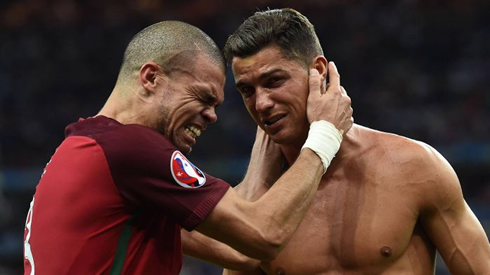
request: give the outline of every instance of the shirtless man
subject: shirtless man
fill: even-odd
[[[341,144],[342,137],[352,126],[350,99],[339,89],[329,89],[327,95],[321,92],[319,82],[310,88],[310,97],[316,98],[308,108],[308,116],[315,131],[311,131],[300,157],[261,199],[252,203],[241,198],[227,183],[200,170],[185,157],[196,143],[196,139],[207,126],[217,120],[216,109],[224,100],[225,64],[220,50],[209,36],[194,26],[178,21],[162,21],[149,26],[136,34],[127,46],[116,84],[105,104],[97,115],[70,124],[65,130],[66,138],[57,149],[42,174],[28,213],[24,234],[24,274],[161,274],[179,274],[182,262],[180,229],[200,232],[228,244],[248,256],[267,261],[275,258],[285,245],[301,221],[314,197],[321,178]],[[263,151],[252,150],[251,167],[260,180],[262,173],[279,175],[281,166],[269,160],[280,156],[280,150]],[[258,142],[253,149],[267,149],[267,144]]]
[[[399,136],[374,130],[355,124],[346,135],[339,151],[322,179],[315,198],[304,219],[285,248],[274,261],[260,263],[258,270],[247,272],[224,271],[229,274],[427,274],[434,274],[437,249],[453,274],[490,274],[490,247],[482,226],[464,200],[457,176],[449,164],[436,150],[424,143]],[[295,161],[308,134],[308,124],[305,109],[307,102],[309,69],[315,68],[325,80],[333,66],[325,58],[313,27],[306,17],[291,9],[261,11],[247,19],[228,40],[225,46],[225,56],[231,64],[237,88],[252,118],[279,145],[289,166]],[[241,195],[252,201],[259,199],[272,186],[267,184],[250,184],[237,187]]]

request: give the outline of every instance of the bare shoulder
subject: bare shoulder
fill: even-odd
[[[423,142],[412,139],[391,133],[384,132],[371,129],[365,127],[359,126],[360,137],[362,142],[368,141],[372,150],[378,157],[383,157],[380,161],[387,161],[394,164],[403,165],[404,168],[414,168],[419,169],[423,167],[430,168],[434,168],[441,165],[441,162],[447,162],[439,152],[431,146]]]
[[[424,204],[429,203],[441,203],[448,198],[461,196],[461,189],[459,181],[455,172],[449,163],[435,148],[423,142],[398,135],[374,130],[365,127],[361,127],[361,131],[367,140],[371,140],[377,159],[381,161],[384,172],[392,175],[392,179],[396,180],[415,192],[421,194],[420,198]]]

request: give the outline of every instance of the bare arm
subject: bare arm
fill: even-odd
[[[229,189],[217,206],[197,229],[202,233],[227,244],[248,256],[262,260],[272,260],[287,242],[301,221],[317,189],[319,181],[323,173],[323,166],[316,154],[308,149],[304,149],[296,162],[276,183],[267,193],[255,202],[249,202],[240,197],[233,189]]]
[[[445,262],[452,274],[490,274],[490,248],[488,239],[481,225],[464,199],[458,178],[449,163],[439,154],[431,148],[428,148],[431,160],[429,162],[432,172],[432,180],[428,182],[427,187],[427,200],[421,216],[423,224],[429,236],[436,246]]]
[[[278,156],[277,153],[280,148],[269,148],[274,145],[260,128],[258,128],[252,156],[248,170],[244,180],[240,184],[235,187],[235,189],[240,196],[248,201],[256,201],[264,194],[267,192],[280,175],[282,168],[282,154]],[[249,269],[247,265],[246,268],[237,268],[225,267],[222,275],[263,275],[267,274],[260,268],[260,260],[258,263],[253,269]],[[261,163],[271,159],[277,159],[276,164],[280,164],[280,166],[270,167],[268,168],[261,164]],[[252,161],[255,159],[259,159],[259,161]],[[275,157],[271,156],[272,153]]]
[[[245,271],[239,271],[226,269],[223,271],[223,275],[266,275],[266,273],[260,268],[256,268],[255,270]]]
[[[243,180],[235,188],[238,194],[247,201],[255,201],[268,191],[273,184],[279,179],[283,171],[283,168],[285,161],[279,145],[273,142],[267,134],[259,127],[257,127],[256,138],[252,150],[248,168]]]
[[[240,196],[249,201],[255,201],[268,191],[272,185],[276,181],[261,180],[263,181],[244,181],[234,188]],[[224,267],[223,275],[267,275],[260,266],[262,262],[258,260],[249,258],[244,256],[246,258],[241,258],[242,262],[248,259],[246,262],[234,267],[222,265],[220,266]],[[248,169],[251,174],[257,175],[251,172],[255,170]]]
[[[210,238],[196,231],[189,232],[185,230],[181,230],[182,242],[182,246],[184,254],[207,261],[227,269],[238,270],[246,270],[244,271],[253,270],[259,268],[260,262],[259,260],[253,259],[244,255],[225,244]]]
[[[269,188],[280,176],[282,168],[283,157],[278,145],[271,141],[264,131],[258,127],[256,137],[252,151],[248,169],[243,181],[235,189],[240,196],[249,201],[258,199],[257,193],[260,192],[259,197],[269,189]],[[259,268],[260,261],[246,256],[227,245],[206,236],[196,231],[188,232],[185,230],[181,230],[182,244],[184,254],[204,260],[228,269],[236,270],[249,271]]]
[[[261,198],[254,202],[249,202],[240,197],[233,189],[229,190],[211,213],[197,229],[202,233],[225,243],[248,256],[262,260],[273,260],[289,240],[303,218],[314,196],[323,172],[323,164],[314,152],[307,148],[302,150],[296,161],[289,169]],[[320,87],[320,77],[318,72],[312,71],[310,78],[310,94],[308,102],[308,120],[327,120],[346,132],[352,126],[352,110],[350,106],[350,98],[341,91],[339,75],[334,65],[330,63],[330,84],[326,93],[321,96]]]

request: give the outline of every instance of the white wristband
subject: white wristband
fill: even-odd
[[[342,132],[336,128],[333,124],[329,122],[324,120],[316,121],[311,123],[309,132],[308,137],[301,149],[308,148],[315,152],[320,158],[323,164],[325,173],[332,160],[339,149],[342,141]]]

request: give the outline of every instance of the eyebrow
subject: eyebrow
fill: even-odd
[[[259,78],[260,81],[269,77],[274,74],[278,72],[282,72],[285,70],[278,68],[266,72],[260,75]],[[248,84],[240,80],[236,82],[235,85],[237,88],[242,87],[247,85]]]

